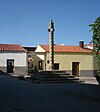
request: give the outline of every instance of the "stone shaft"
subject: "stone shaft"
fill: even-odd
[[[50,70],[53,70],[54,68],[54,24],[52,20],[50,20],[48,31],[49,31],[49,46],[50,60]]]

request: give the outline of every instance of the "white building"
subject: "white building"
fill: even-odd
[[[20,45],[12,44],[0,44],[0,70],[6,73],[13,73],[17,75],[26,75],[27,73],[27,53],[25,49]]]

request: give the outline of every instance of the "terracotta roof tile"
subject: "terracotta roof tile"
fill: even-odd
[[[80,46],[67,46],[59,45],[55,45],[54,48],[54,52],[72,52],[76,53],[74,52],[79,53],[92,53],[92,50],[87,49],[79,47]],[[39,45],[47,52],[49,52],[49,45]]]
[[[21,45],[13,44],[0,44],[0,51],[15,51],[26,52],[26,51]]]

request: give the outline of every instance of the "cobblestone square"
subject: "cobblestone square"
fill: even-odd
[[[5,75],[0,75],[0,112],[100,112],[100,89],[99,85],[88,84],[74,83],[61,83],[43,84],[36,84],[31,82],[20,80],[17,79],[17,78]]]

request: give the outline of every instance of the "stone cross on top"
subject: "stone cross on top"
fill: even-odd
[[[54,25],[53,20],[50,20],[49,26],[48,29],[49,32],[54,32]]]

